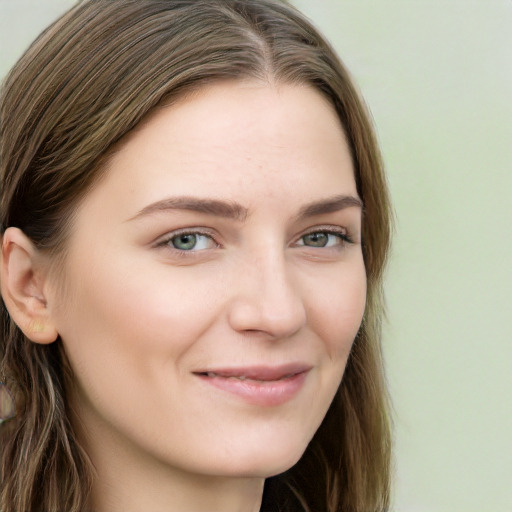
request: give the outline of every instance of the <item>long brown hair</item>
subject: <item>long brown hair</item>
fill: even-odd
[[[0,108],[1,232],[11,225],[22,229],[39,249],[62,255],[76,205],[107,168],[109,151],[161,102],[170,103],[194,89],[222,79],[255,78],[280,82],[307,84],[321,91],[332,103],[347,134],[354,163],[358,192],[364,203],[363,251],[368,283],[367,303],[363,322],[352,349],[340,388],[323,422],[300,461],[286,473],[267,479],[263,506],[284,511],[307,510],[314,512],[375,512],[388,510],[390,470],[390,432],[387,397],[381,354],[382,276],[390,239],[390,205],[380,157],[367,111],[347,72],[331,47],[307,20],[287,3],[277,0],[88,0],[79,3],[39,36],[8,75],[2,88]],[[65,384],[72,376],[60,341],[46,346],[29,342],[1,304],[0,374],[16,396],[18,416],[0,426],[0,511],[5,512],[80,512],[86,510],[93,475],[91,465],[70,424]]]

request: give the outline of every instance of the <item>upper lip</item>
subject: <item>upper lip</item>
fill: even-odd
[[[277,366],[266,366],[262,365],[238,367],[211,367],[201,370],[192,372],[195,374],[214,374],[221,377],[244,377],[251,380],[272,381],[278,380],[309,371],[313,366],[302,363],[290,363]]]

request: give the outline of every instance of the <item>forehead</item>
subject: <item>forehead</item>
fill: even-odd
[[[249,204],[257,198],[283,197],[284,192],[294,190],[298,200],[310,201],[316,199],[315,195],[356,194],[352,162],[343,128],[334,108],[322,94],[313,88],[305,85],[280,85],[251,81],[230,81],[207,86],[171,105],[159,107],[125,139],[111,158],[105,178],[99,188],[106,187],[114,195],[130,196],[134,207],[141,209],[165,195],[207,195]]]

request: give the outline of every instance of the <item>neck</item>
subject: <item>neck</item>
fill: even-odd
[[[132,467],[127,471],[114,471],[108,476],[98,473],[98,478],[93,488],[93,511],[98,512],[139,512],[144,509],[154,512],[203,512],[258,512],[260,509],[264,480],[226,478],[170,474],[170,472],[163,472],[159,476],[155,472],[142,474]]]

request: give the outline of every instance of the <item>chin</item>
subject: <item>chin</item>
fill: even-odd
[[[223,472],[222,468],[218,468],[219,473],[224,473],[225,476],[233,476],[247,478],[268,478],[283,473],[295,465],[301,458],[307,446],[301,445],[300,446],[284,447],[277,449],[261,446],[259,449],[246,453],[239,452],[237,457],[233,460],[227,461]]]

